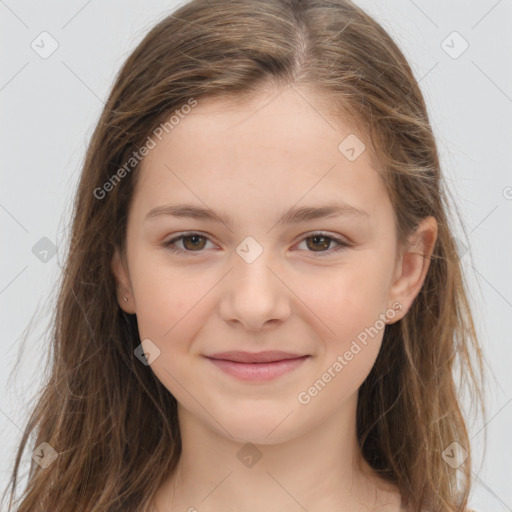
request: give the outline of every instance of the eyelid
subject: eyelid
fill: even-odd
[[[323,236],[338,244],[338,245],[331,249],[324,251],[304,251],[309,253],[316,254],[321,257],[338,253],[354,245],[354,244],[338,234],[332,234],[326,231],[319,230],[304,233],[295,245],[315,236]],[[213,243],[208,234],[198,231],[180,232],[167,241],[163,243],[164,247],[168,249],[170,252],[183,255],[185,254],[194,256],[198,256],[205,252],[205,250],[193,251],[181,249],[172,246],[172,244],[190,236],[198,235]]]

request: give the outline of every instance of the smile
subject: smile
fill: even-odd
[[[244,362],[207,357],[215,366],[224,372],[241,380],[248,381],[267,381],[272,380],[292,371],[302,365],[307,358],[311,357],[308,355],[266,362]]]

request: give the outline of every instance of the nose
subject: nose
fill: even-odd
[[[250,263],[235,253],[233,257],[233,268],[224,281],[220,309],[220,313],[223,319],[234,326],[242,326],[249,331],[257,331],[279,325],[289,317],[291,310],[290,300],[292,293],[286,285],[286,279],[282,271],[268,255],[264,250],[261,255]]]

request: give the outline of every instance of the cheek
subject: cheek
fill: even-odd
[[[317,366],[312,377],[306,382],[298,399],[301,404],[311,402],[317,414],[322,417],[329,414],[334,404],[341,404],[358,390],[370,372],[379,353],[386,325],[384,316],[386,312],[385,299],[386,279],[380,274],[377,265],[367,267],[363,265],[359,267],[353,266],[341,269],[330,279],[315,287],[315,292],[305,295],[304,302],[308,304],[317,316],[315,323],[318,327],[317,336],[321,342]]]
[[[140,339],[150,339],[158,349],[158,355],[151,363],[151,369],[158,379],[178,400],[186,403],[190,398],[184,388],[192,392],[190,378],[197,370],[189,353],[191,344],[205,320],[207,301],[200,299],[208,292],[207,279],[202,280],[202,283],[193,283],[175,269],[171,272],[160,266],[160,272],[155,264],[150,272],[141,272],[138,279],[134,284],[134,293],[136,297],[137,321]]]
[[[325,332],[328,338],[335,344],[342,344],[365,328],[373,325],[379,318],[379,314],[384,313],[386,309],[388,275],[380,259],[369,253],[365,255],[359,254],[355,256],[353,261],[348,261],[346,265],[336,268],[328,269],[324,274],[317,273],[306,280],[295,289],[302,289],[300,296],[304,303],[308,305],[316,316],[325,324]]]
[[[132,282],[136,304],[136,314],[141,337],[156,339],[160,345],[181,337],[180,333],[188,323],[201,309],[200,297],[206,292],[201,289],[206,286],[205,279],[200,283],[195,281],[192,283],[189,276],[182,270],[162,264],[161,258],[155,258],[144,261],[140,259],[133,267]]]

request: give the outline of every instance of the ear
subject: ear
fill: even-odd
[[[119,306],[127,313],[131,314],[135,314],[135,308],[127,264],[118,247],[116,247],[111,262],[111,269],[116,281],[116,289]]]
[[[430,259],[434,249],[438,231],[437,221],[434,217],[430,216],[422,221],[412,235],[408,238],[407,245],[402,247],[398,255],[392,285],[389,292],[389,299],[390,303],[397,302],[401,305],[395,316],[393,321],[387,323],[393,323],[405,316],[422,287],[430,265]]]

